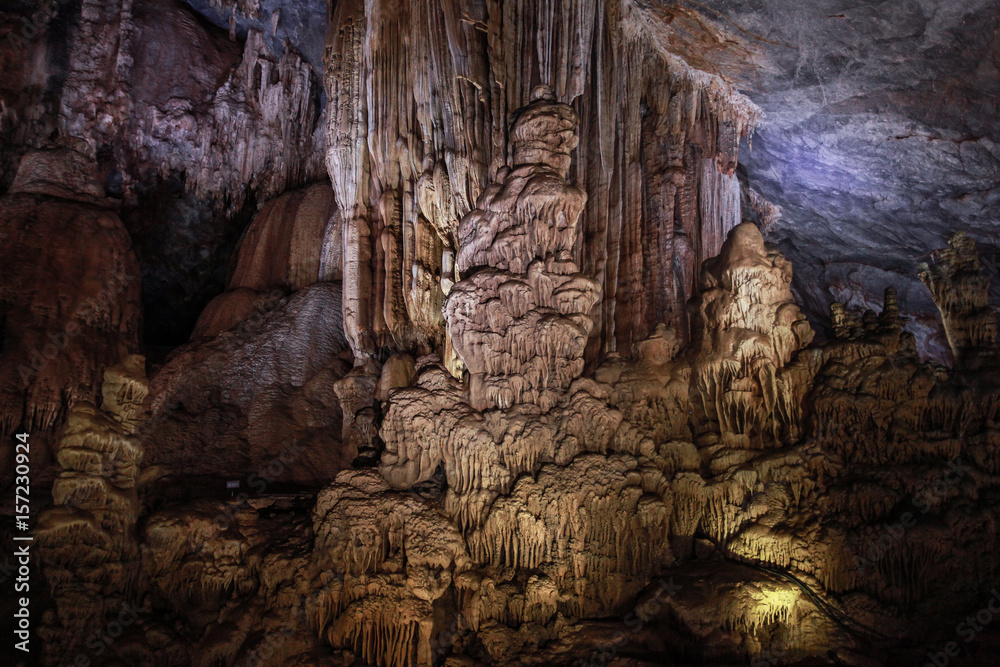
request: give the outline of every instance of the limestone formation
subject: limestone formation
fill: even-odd
[[[577,244],[577,223],[586,201],[586,194],[566,183],[571,152],[576,146],[577,116],[570,106],[555,104],[551,90],[539,88],[535,102],[519,112],[511,131],[513,166],[501,170],[499,182],[487,188],[472,212],[464,217],[458,228],[459,250],[455,267],[462,279],[451,288],[443,309],[454,348],[470,374],[470,402],[476,409],[507,408],[514,404],[534,403],[546,409],[583,369],[583,350],[593,324],[588,314],[599,299],[599,284],[581,273],[572,256]]]
[[[945,330],[956,364],[964,368],[977,369],[982,363],[981,355],[994,355],[997,339],[997,327],[996,316],[989,305],[989,279],[981,265],[974,241],[959,231],[948,240],[949,248],[935,252],[933,265],[922,264],[919,268],[920,278],[929,288],[943,320]]]
[[[105,400],[102,410],[87,402],[78,402],[70,411],[57,454],[61,471],[52,488],[53,506],[41,514],[36,530],[37,544],[47,580],[55,600],[55,619],[38,630],[50,646],[46,659],[74,659],[95,625],[100,626],[108,615],[119,611],[125,603],[133,602],[137,592],[140,566],[139,545],[135,531],[140,512],[137,484],[144,451],[135,433],[147,389],[143,357],[134,355],[105,371],[103,389]]]
[[[227,285],[227,289],[251,289],[259,292],[275,288],[298,290],[320,281],[340,281],[342,258],[340,250],[342,241],[330,184],[322,182],[303,189],[286,193],[264,205],[246,231],[237,251],[233,273]]]
[[[692,340],[694,407],[728,446],[752,447],[781,438],[786,434],[793,440],[797,438],[801,394],[786,369],[798,351],[811,342],[814,332],[791,297],[791,265],[778,253],[768,250],[758,229],[752,223],[744,223],[732,229],[718,257],[705,262],[702,268],[701,293],[692,303]]]
[[[340,434],[341,412],[335,386],[350,368],[350,355],[342,356],[346,346],[340,324],[340,284],[328,282],[312,285],[292,295],[263,302],[270,310],[256,309],[236,325],[212,338],[201,338],[176,351],[151,382],[150,414],[141,431],[149,462],[169,466],[174,472],[183,474],[248,475],[267,467],[291,442],[303,448],[294,461],[282,467],[281,479],[306,482],[324,479],[350,463],[357,451],[343,446]]]
[[[574,157],[557,160],[588,199],[565,204],[553,248],[572,236],[574,262],[598,283],[602,296],[586,358],[594,362],[601,351],[626,350],[665,322],[687,339],[686,301],[697,292],[696,275],[701,262],[717,254],[728,230],[740,221],[739,183],[734,171],[741,138],[751,135],[760,114],[754,105],[716,72],[704,55],[722,41],[715,28],[678,6],[651,8],[644,3],[574,0],[556,9],[530,2],[490,2],[471,8],[454,0],[433,6],[420,0],[380,0],[374,3],[342,2],[334,7],[327,51],[327,162],[344,230],[345,329],[356,357],[375,355],[383,345],[425,354],[443,337],[437,306],[462,274],[457,253],[479,253],[486,248],[467,248],[458,227],[491,187],[513,193],[521,187],[515,175],[509,186],[499,172],[508,164],[513,172],[536,151],[550,152],[568,138],[526,148],[523,159],[507,152],[516,141],[508,115],[531,104],[537,84],[549,85],[556,101],[572,106],[582,125]],[[480,257],[473,264],[498,266]]]

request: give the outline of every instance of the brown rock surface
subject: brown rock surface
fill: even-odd
[[[73,404],[82,400],[97,402],[100,396],[100,381],[105,369],[137,349],[140,324],[139,270],[128,236],[113,206],[95,185],[96,173],[93,157],[64,144],[26,155],[12,190],[0,200],[0,320],[4,343],[0,355],[0,395],[3,404],[0,422],[5,451],[11,448],[8,435],[18,430],[38,433],[35,459],[41,473],[52,452],[46,451],[46,435],[62,424]]]
[[[150,462],[167,466],[176,474],[200,474],[229,478],[258,471],[291,441],[302,447],[301,455],[283,470],[282,480],[309,483],[327,480],[357,454],[341,448],[339,403],[334,391],[335,382],[351,367],[338,355],[347,348],[340,322],[340,288],[338,283],[318,283],[275,302],[271,310],[257,314],[211,339],[199,339],[176,351],[150,382],[150,418],[144,423],[141,434]]]

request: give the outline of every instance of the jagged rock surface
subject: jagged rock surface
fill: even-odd
[[[58,7],[28,8],[17,3],[1,12],[0,21],[11,28],[0,44],[10,88],[0,84],[0,126],[11,131],[2,138],[4,158],[0,159],[0,193],[13,181],[16,157],[41,147],[53,133],[83,138],[98,153],[99,173],[95,186],[122,204],[121,216],[133,237],[142,264],[148,339],[175,345],[185,338],[204,303],[225,282],[223,267],[253,206],[295,187],[322,179],[325,142],[321,88],[316,72],[301,55],[255,26],[230,35],[210,24],[182,3],[122,0],[107,2],[88,0]],[[26,53],[31,58],[26,67],[20,62]]]

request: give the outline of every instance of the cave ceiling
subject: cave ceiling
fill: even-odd
[[[934,308],[914,269],[952,230],[965,230],[979,242],[981,251],[996,276],[998,207],[1000,199],[1000,72],[1000,6],[997,2],[899,1],[878,2],[713,0],[701,5],[706,12],[754,47],[761,67],[740,86],[764,111],[764,121],[741,157],[749,187],[780,209],[780,218],[767,227],[765,235],[793,261],[797,273],[795,288],[811,312],[821,317],[830,301],[838,300],[863,309],[880,303],[883,287],[894,284],[913,320],[909,326],[924,342],[924,353],[943,357]]]

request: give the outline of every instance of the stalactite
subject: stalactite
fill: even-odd
[[[595,594],[600,590],[599,581],[619,575],[641,575],[660,564],[674,560],[669,547],[658,540],[669,534],[672,498],[654,494],[649,487],[661,487],[654,478],[644,479],[638,475],[635,460],[625,455],[589,455],[578,457],[567,467],[544,466],[535,480],[524,476],[508,495],[495,501],[483,525],[467,536],[471,554],[478,561],[532,571],[544,567],[555,571],[554,584],[572,597],[581,596],[578,585],[595,586]],[[586,598],[569,601],[568,611],[575,604],[592,605]],[[616,595],[607,595],[609,602],[617,599]]]

